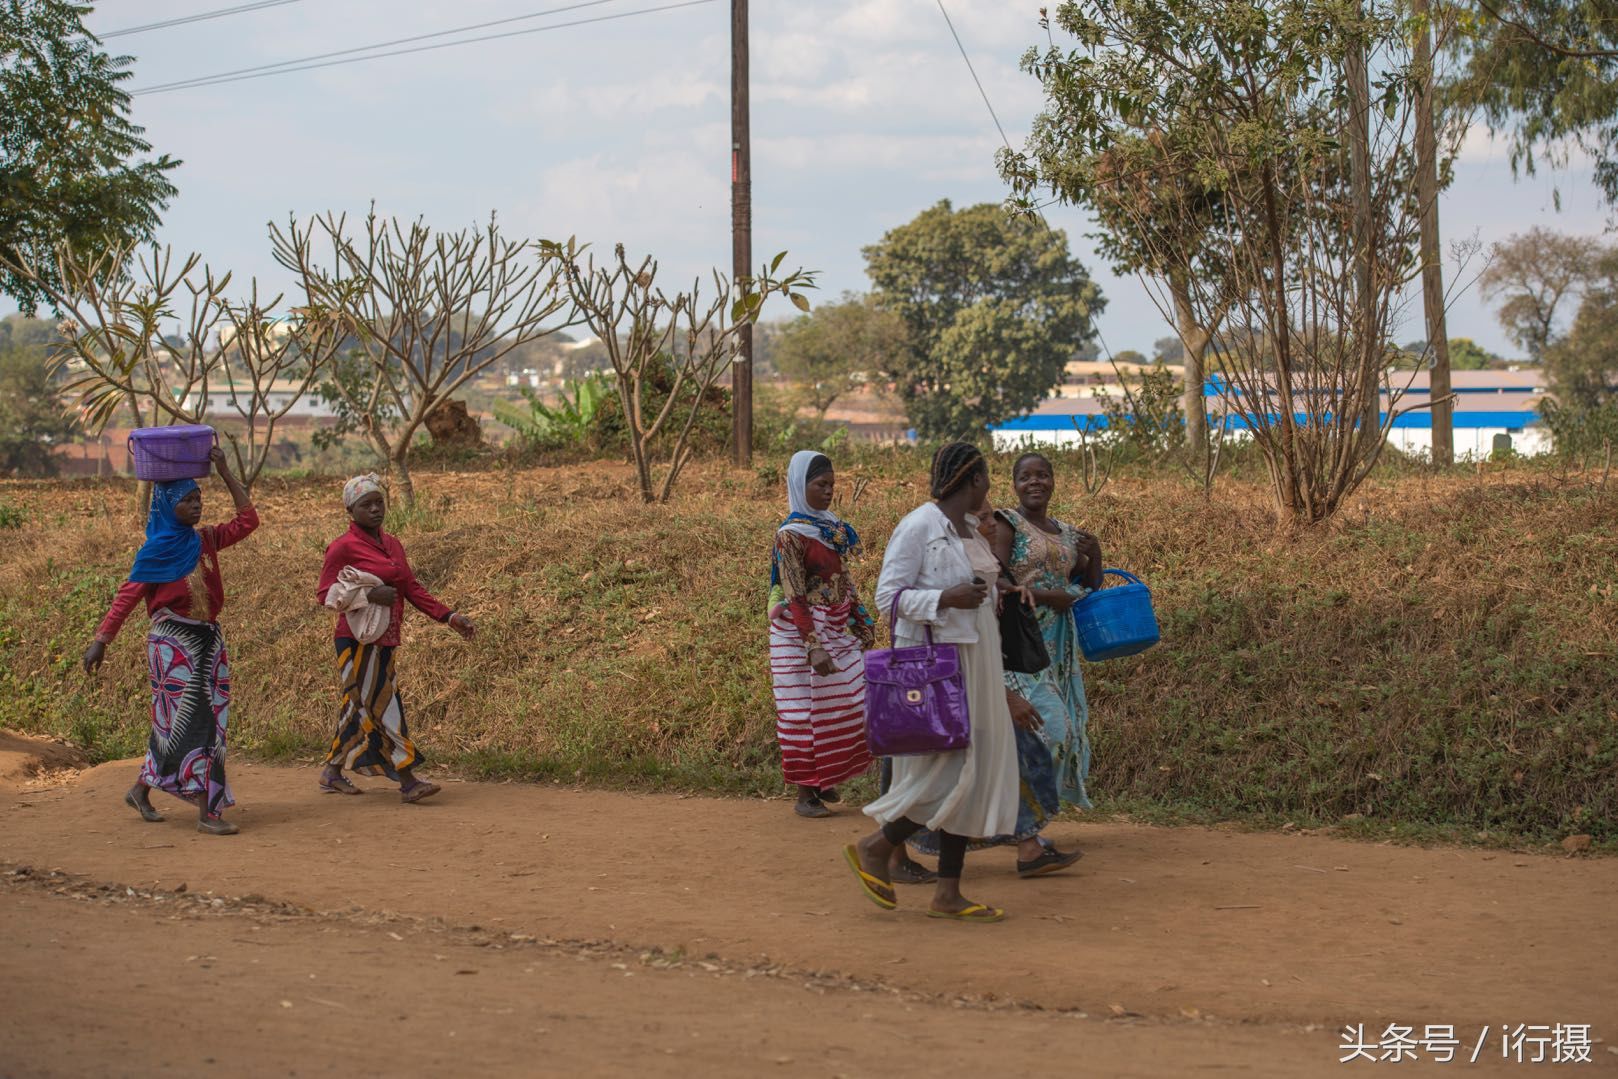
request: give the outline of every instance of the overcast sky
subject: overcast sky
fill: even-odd
[[[420,53],[135,98],[134,114],[156,149],[184,159],[160,238],[247,277],[285,287],[264,235],[268,220],[332,210],[362,213],[373,198],[381,211],[452,227],[474,223],[494,210],[512,231],[626,246],[661,258],[664,273],[683,278],[729,262],[729,3],[710,3]],[[1005,196],[992,162],[1000,138],[934,0],[752,0],[755,260],[786,248],[792,263],[822,271],[823,296],[867,288],[861,249],[942,197],[962,206]],[[455,3],[410,3],[399,0],[300,0],[224,18],[111,38],[107,47],[135,56],[135,88],[320,54],[578,4],[579,0],[459,0]],[[1514,182],[1504,148],[1472,137],[1441,209],[1446,234],[1490,242],[1538,224],[1570,232],[1599,233],[1607,223],[1585,168]],[[1022,52],[1039,38],[1036,1],[944,0],[1010,141],[1019,145],[1041,103],[1037,83],[1017,69]],[[1108,301],[1099,325],[1110,349],[1143,349],[1169,331],[1140,283],[1113,275],[1094,255],[1084,216],[1054,206],[1047,214],[1099,281]],[[239,4],[242,0],[114,0],[99,6],[87,23],[100,33]],[[1469,336],[1495,351],[1515,353],[1474,289],[1451,310],[1451,336]],[[575,11],[474,31],[489,34],[662,6],[675,0],[600,0]],[[1415,310],[1398,339],[1424,336]]]

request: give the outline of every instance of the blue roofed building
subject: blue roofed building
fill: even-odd
[[[1454,399],[1454,448],[1457,459],[1485,459],[1500,444],[1528,456],[1549,451],[1552,440],[1537,411],[1546,394],[1544,373],[1535,367],[1515,370],[1454,371],[1451,376]],[[1108,421],[1102,401],[1090,386],[1076,393],[1066,388],[1030,413],[990,428],[996,449],[1009,450],[1031,445],[1077,445],[1082,435],[1104,432]],[[1382,393],[1383,417],[1386,423],[1390,403],[1394,412],[1388,444],[1418,457],[1430,453],[1432,438],[1429,374],[1425,371],[1390,373],[1393,393]],[[1252,408],[1240,408],[1240,394],[1215,375],[1203,387],[1209,417],[1223,418],[1229,437],[1244,438]],[[1116,401],[1123,396],[1114,385],[1109,391]]]

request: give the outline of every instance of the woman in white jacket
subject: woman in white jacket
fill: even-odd
[[[892,787],[863,810],[882,827],[843,852],[868,898],[888,910],[897,904],[888,873],[889,855],[922,827],[939,831],[938,881],[928,916],[992,923],[1003,919],[1004,911],[965,899],[959,890],[967,839],[1011,833],[1015,828],[1019,790],[1011,707],[1004,686],[993,583],[1000,572],[994,555],[967,511],[983,502],[990,480],[983,454],[967,443],[950,443],[934,454],[931,476],[932,500],[905,516],[890,538],[876,592],[877,610],[888,612],[899,595],[895,647],[923,645],[925,628],[931,627],[935,642],[955,644],[959,649],[970,711],[970,744],[962,750],[894,758]]]

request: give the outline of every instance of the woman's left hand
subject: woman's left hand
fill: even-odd
[[[1059,589],[1045,590],[1040,597],[1039,601],[1057,613],[1065,613],[1070,610],[1077,599],[1068,591]]]
[[[1024,731],[1037,732],[1043,729],[1043,720],[1036,709],[1021,695],[1011,690],[1006,690],[1007,700],[1014,726]]]
[[[1078,534],[1078,543],[1077,547],[1078,555],[1074,569],[1075,574],[1079,574],[1085,571],[1090,566],[1099,565],[1102,558],[1101,546],[1098,537],[1091,533],[1080,530]]]
[[[216,470],[222,477],[229,474],[229,467],[227,455],[222,447],[215,445],[210,450],[208,455],[209,460]]]
[[[473,622],[463,614],[456,612],[451,615],[447,624],[464,639],[469,640],[474,638],[476,631]]]

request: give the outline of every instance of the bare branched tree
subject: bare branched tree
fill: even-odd
[[[216,379],[224,385],[230,410],[241,420],[242,434],[226,428],[224,434],[236,459],[236,473],[249,490],[262,472],[273,446],[276,426],[300,401],[310,396],[343,340],[342,325],[331,317],[311,318],[306,311],[294,311],[291,320],[276,320],[271,313],[280,303],[280,295],[261,306],[256,279],[247,303],[225,303],[226,325],[220,328],[221,361]]]
[[[613,369],[641,495],[646,502],[667,501],[692,452],[689,438],[701,411],[736,354],[740,331],[754,323],[769,295],[787,295],[800,310],[809,310],[803,290],[813,288],[814,273],[800,270],[775,278],[786,253],[781,253],[755,277],[733,283],[717,270],[712,275],[713,295],[703,298],[700,278],[687,292],[667,293],[657,285],[658,264],[649,256],[632,265],[619,244],[611,259],[598,263],[588,250],[570,243],[562,257],[566,267],[566,285],[578,316],[604,344]],[[668,462],[659,482],[653,473],[659,459]]]
[[[415,497],[408,462],[415,438],[430,414],[475,377],[516,349],[575,323],[569,315],[562,246],[546,240],[511,239],[502,234],[493,215],[483,228],[438,233],[419,220],[408,223],[378,217],[373,207],[357,234],[351,234],[346,215],[326,214],[303,224],[292,218],[285,229],[270,226],[275,259],[298,277],[307,317],[341,329],[343,338],[366,360],[366,375],[355,384],[341,378],[328,383],[360,421],[367,439],[392,471],[396,488],[408,505]]]
[[[64,372],[63,396],[81,412],[87,430],[100,432],[121,407],[128,409],[135,426],[206,422],[208,384],[220,365],[213,335],[225,317],[223,296],[232,275],[218,276],[194,253],[177,260],[171,248],[118,246],[86,258],[65,245],[57,247],[51,275],[24,261],[9,269],[33,281],[64,319],[65,341],[50,357],[54,367]]]
[[[249,491],[264,469],[278,422],[308,393],[329,362],[342,336],[339,323],[297,312],[291,320],[279,321],[273,315],[281,297],[261,303],[256,280],[245,303],[234,303],[225,294],[232,275],[217,276],[195,253],[178,260],[170,249],[113,248],[86,259],[65,246],[57,248],[53,275],[39,275],[31,265],[16,268],[32,279],[64,318],[64,342],[51,356],[52,365],[64,374],[64,397],[96,433],[125,408],[135,427],[210,422],[213,400],[223,392],[243,431],[221,431],[235,453],[238,474]]]

